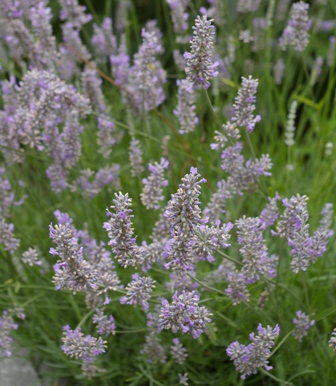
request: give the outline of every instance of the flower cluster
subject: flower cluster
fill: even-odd
[[[329,347],[331,347],[335,352],[336,350],[336,327],[331,334],[331,337],[328,343],[329,343]]]
[[[153,290],[155,281],[150,277],[140,277],[137,273],[132,275],[132,282],[129,283],[126,288],[127,293],[126,296],[122,296],[120,299],[120,304],[128,304],[136,306],[140,304],[145,311],[150,307],[148,301]]]
[[[32,248],[30,248],[22,254],[22,259],[21,259],[25,264],[29,264],[30,266],[37,265],[42,265],[42,261],[39,258],[39,254],[37,250]]]
[[[315,320],[310,320],[310,317],[303,312],[301,311],[297,311],[296,314],[296,318],[292,319],[295,326],[295,329],[293,333],[294,337],[300,342],[302,341],[302,338],[308,334],[308,330],[315,324]]]
[[[160,329],[170,329],[175,333],[180,330],[184,333],[191,333],[194,339],[199,337],[206,327],[207,323],[211,322],[210,316],[213,315],[203,306],[198,306],[199,296],[194,291],[190,292],[184,291],[180,294],[176,293],[173,296],[173,300],[171,305],[166,299],[162,299],[162,305],[159,318],[159,325]]]
[[[185,71],[187,76],[187,80],[196,88],[202,86],[207,89],[210,85],[210,80],[219,74],[214,70],[217,66],[217,63],[213,63],[212,59],[213,51],[213,42],[215,33],[215,29],[210,20],[209,21],[205,15],[201,17],[198,16],[193,27],[193,37],[191,41],[191,53],[187,52],[183,55],[186,60],[186,66]]]
[[[241,13],[253,12],[257,11],[258,8],[260,4],[261,0],[238,0],[237,7],[237,11]]]
[[[90,263],[83,258],[83,248],[79,246],[76,231],[73,226],[68,223],[64,224],[58,224],[54,227],[51,223],[49,227],[50,234],[49,236],[58,247],[49,249],[51,254],[60,258],[54,266],[55,274],[53,278],[53,282],[57,290],[62,289],[67,289],[74,292],[86,292],[95,288],[98,278]]]
[[[173,344],[170,349],[172,357],[176,363],[181,364],[183,364],[185,361],[188,355],[187,356],[187,351],[185,347],[183,347],[183,346],[178,338],[174,338],[173,340]]]
[[[285,210],[281,218],[277,225],[277,233],[273,232],[274,235],[278,234],[281,237],[286,237],[288,241],[288,246],[290,247],[293,258],[291,265],[292,270],[297,274],[300,270],[305,271],[311,263],[313,263],[325,252],[329,237],[333,234],[327,229],[321,228],[316,230],[312,236],[309,235],[308,213],[307,206],[308,196],[300,196],[299,194],[289,199],[282,200]]]
[[[282,36],[279,40],[280,45],[284,50],[288,46],[294,46],[295,51],[304,51],[309,43],[309,36],[308,31],[311,25],[311,21],[308,17],[309,4],[302,1],[292,4],[291,17],[289,21],[287,26],[284,31]]]
[[[169,5],[171,9],[171,16],[173,24],[174,30],[178,35],[183,35],[186,31],[188,29],[188,25],[187,21],[189,16],[188,12],[186,12],[186,10],[190,2],[190,0],[166,0]]]
[[[112,315],[109,316],[105,315],[103,311],[99,309],[96,309],[96,313],[94,314],[92,319],[93,323],[97,325],[97,331],[100,335],[104,335],[108,336],[110,334],[115,334],[116,324],[115,326],[115,321]]]
[[[297,106],[297,101],[294,100],[291,104],[290,109],[288,116],[286,129],[285,136],[285,143],[288,147],[293,146],[295,142],[294,140],[295,126],[295,122]]]
[[[143,41],[138,53],[134,54],[134,64],[130,69],[126,87],[127,91],[124,95],[129,102],[131,107],[137,112],[141,111],[148,112],[161,104],[165,99],[163,87],[166,81],[166,73],[163,69],[160,62],[156,59],[156,55],[162,52],[161,42],[156,30],[148,30],[148,26],[147,29],[143,29],[141,34]]]
[[[110,240],[108,244],[112,247],[112,252],[115,254],[118,261],[123,267],[127,267],[129,265],[135,265],[139,263],[139,259],[138,248],[136,244],[136,239],[133,235],[133,230],[131,220],[133,216],[130,208],[132,200],[129,198],[127,193],[124,195],[120,192],[115,194],[115,199],[113,199],[114,205],[110,206],[116,213],[112,213],[107,209],[106,211],[109,221],[104,223],[104,228],[108,233]]]
[[[0,316],[0,356],[5,356],[10,357],[11,355],[11,343],[13,339],[10,335],[12,329],[16,330],[18,328],[18,324],[14,322],[14,319],[9,314],[7,311],[3,311],[2,316]]]
[[[258,84],[258,79],[253,79],[250,75],[248,78],[242,77],[242,84],[237,96],[233,105],[234,114],[231,120],[234,125],[238,127],[245,127],[248,132],[252,132],[254,129],[256,123],[261,119],[259,115],[253,117],[253,112],[255,109],[255,103],[256,99],[255,95],[257,90]]]
[[[274,345],[274,341],[280,332],[280,328],[277,324],[273,330],[269,325],[265,329],[260,323],[258,327],[258,334],[256,337],[254,333],[250,334],[251,343],[247,346],[244,345],[236,341],[230,344],[227,349],[227,354],[234,363],[236,370],[242,374],[240,379],[245,379],[247,375],[256,374],[258,368],[263,367],[268,371],[272,369],[272,367],[268,365],[268,358],[271,354],[271,349]]]
[[[86,336],[81,332],[81,328],[79,327],[74,330],[71,330],[70,326],[67,325],[63,327],[63,331],[64,330],[62,339],[63,343],[61,347],[64,353],[69,356],[73,358],[81,360],[85,362],[93,362],[96,356],[105,353],[106,344],[107,342],[103,341],[101,337],[97,338],[87,335]]]
[[[144,178],[142,181],[144,185],[143,191],[141,194],[141,200],[143,204],[147,209],[152,208],[157,210],[159,207],[158,203],[164,199],[164,197],[162,194],[162,187],[167,186],[169,181],[164,179],[164,170],[168,169],[169,163],[165,158],[161,158],[160,164],[156,161],[154,165],[149,164],[148,168],[151,173],[148,178]]]
[[[176,108],[174,111],[175,116],[178,118],[180,126],[179,133],[184,134],[194,131],[194,129],[198,122],[198,118],[195,112],[195,94],[191,83],[188,80],[184,79],[182,80],[177,80],[178,92],[178,103]]]
[[[243,266],[242,271],[248,283],[252,283],[260,279],[261,276],[267,275],[273,278],[276,274],[276,267],[277,259],[271,258],[268,255],[267,247],[266,247],[262,232],[262,224],[259,218],[246,218],[245,216],[236,221],[237,233],[237,241],[242,246],[239,250],[243,257]]]
[[[204,223],[204,221],[201,217],[201,211],[199,207],[200,202],[199,197],[201,189],[199,184],[207,182],[204,178],[200,179],[200,175],[195,167],[192,167],[189,174],[185,175],[182,179],[182,183],[179,187],[177,193],[173,194],[171,199],[168,203],[165,211],[164,216],[168,221],[171,227],[181,234],[187,234],[192,232],[193,228]]]

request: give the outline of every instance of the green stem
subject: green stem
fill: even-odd
[[[280,383],[281,384],[290,386],[294,386],[294,384],[290,382],[281,380],[282,379],[278,378],[270,373],[261,368],[259,368],[260,372],[272,379]]]

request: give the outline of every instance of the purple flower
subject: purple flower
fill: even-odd
[[[189,16],[188,12],[186,12],[187,7],[189,6],[190,0],[166,0],[169,5],[171,9],[171,16],[173,23],[174,32],[178,35],[184,34],[188,28],[188,24],[187,21]]]
[[[238,127],[245,127],[248,132],[252,132],[254,129],[256,123],[261,119],[259,115],[253,117],[253,112],[255,109],[255,103],[256,99],[255,95],[257,90],[258,84],[258,80],[249,76],[249,78],[242,77],[242,85],[238,92],[238,96],[235,98],[235,102],[233,106],[234,111],[234,115],[230,120]]]
[[[172,357],[177,364],[183,364],[188,356],[186,348],[184,347],[183,346],[178,338],[174,338],[173,340],[173,344],[170,348],[171,353]]]
[[[201,217],[201,211],[198,205],[200,204],[199,196],[201,192],[200,184],[207,182],[203,177],[202,179],[196,168],[192,167],[189,174],[185,175],[182,179],[182,184],[180,184],[177,193],[173,194],[171,199],[168,203],[163,216],[168,219],[169,225],[178,232],[187,234],[193,232],[193,228],[206,222]]]
[[[248,283],[253,283],[258,280],[263,276],[267,275],[273,278],[276,274],[276,267],[277,259],[271,258],[268,255],[267,247],[263,238],[263,229],[262,224],[259,218],[248,218],[244,217],[236,221],[237,233],[237,241],[242,246],[239,250],[243,257],[243,266],[242,271]]]
[[[302,1],[292,4],[291,13],[291,17],[286,28],[285,29],[281,38],[279,39],[280,47],[284,50],[289,46],[294,46],[294,49],[297,51],[303,52],[306,48],[309,42],[309,36],[308,31],[311,26],[311,21],[308,17],[309,4]]]
[[[190,292],[184,291],[180,294],[176,293],[173,296],[173,300],[171,306],[166,299],[162,299],[162,305],[159,320],[159,325],[160,329],[170,329],[175,333],[180,330],[184,333],[191,333],[194,339],[199,337],[206,327],[207,323],[211,322],[210,316],[213,315],[203,306],[198,306],[199,296],[194,291]]]
[[[187,76],[187,80],[196,88],[202,86],[206,89],[210,86],[210,80],[219,74],[215,70],[217,63],[213,63],[212,59],[213,51],[213,42],[215,34],[215,27],[211,24],[212,20],[208,20],[204,14],[202,17],[198,16],[193,27],[193,37],[191,41],[191,51],[184,54],[184,58],[186,59],[186,66],[185,71]]]
[[[148,301],[153,290],[155,281],[150,277],[140,277],[137,273],[132,275],[132,281],[126,286],[127,295],[120,298],[120,304],[128,304],[136,306],[140,304],[145,312],[149,307]]]
[[[92,319],[93,323],[97,325],[97,331],[100,335],[104,335],[108,336],[110,334],[115,334],[116,324],[115,326],[115,321],[112,315],[109,316],[105,315],[103,311],[99,309],[96,309],[96,313],[94,314]]]
[[[166,356],[164,348],[161,344],[160,339],[155,333],[152,332],[146,336],[146,341],[142,350],[141,349],[141,354],[144,354],[147,358],[148,362],[153,363],[158,363],[156,362],[165,363],[166,361]]]
[[[238,0],[237,7],[237,12],[244,13],[257,11],[258,8],[260,4],[261,0]]]
[[[133,177],[141,175],[144,170],[142,156],[142,152],[139,140],[133,138],[130,143],[129,154],[130,161],[131,167],[131,174]]]
[[[79,327],[73,330],[67,325],[62,328],[64,330],[62,339],[63,343],[61,348],[65,354],[73,358],[81,360],[85,362],[93,362],[96,356],[105,353],[106,344],[107,342],[103,341],[101,337],[95,338],[90,335],[85,335],[81,332],[81,328]]]
[[[285,206],[285,210],[277,226],[277,233],[273,232],[274,235],[278,234],[281,237],[286,237],[288,241],[288,245],[291,249],[291,253],[293,257],[291,264],[292,270],[296,273],[307,270],[310,264],[313,263],[325,252],[328,241],[331,234],[329,229],[319,228],[314,232],[313,236],[309,235],[308,213],[307,206],[308,196],[300,196],[299,194],[297,196],[293,196],[290,200],[286,199],[283,200],[283,205]]]
[[[104,223],[104,228],[108,233],[110,240],[108,244],[112,247],[112,252],[115,254],[118,261],[123,267],[127,267],[129,265],[134,265],[141,264],[140,257],[138,251],[138,247],[136,244],[136,239],[133,235],[133,230],[131,220],[133,216],[130,208],[132,200],[129,198],[127,193],[124,195],[120,192],[115,194],[115,199],[113,199],[114,205],[111,206],[115,213],[112,213],[107,210],[107,216],[110,217],[109,221]]]
[[[14,224],[5,222],[5,219],[0,216],[0,244],[3,244],[5,250],[10,251],[10,253],[14,253],[14,252],[18,247],[20,244],[20,240],[14,237]]]
[[[0,317],[0,356],[3,356],[10,357],[12,353],[11,352],[11,343],[14,339],[10,336],[11,330],[15,330],[18,328],[18,324],[14,322],[14,320],[8,311],[3,311],[1,316]]]
[[[116,53],[117,49],[117,41],[115,36],[113,35],[112,20],[111,18],[105,17],[102,22],[100,27],[94,23],[93,26],[94,33],[92,39],[91,37],[91,42],[95,50],[100,57],[104,57],[112,55]]]
[[[166,73],[163,69],[160,62],[156,58],[157,54],[161,53],[162,49],[161,42],[156,30],[150,30],[143,29],[141,34],[143,42],[138,51],[134,56],[134,64],[130,69],[126,87],[128,91],[124,96],[134,110],[138,112],[140,111],[148,112],[161,104],[165,100],[165,96],[163,86],[166,82]]]
[[[295,329],[293,333],[294,337],[300,342],[302,341],[302,338],[308,334],[308,330],[315,324],[315,321],[310,319],[308,315],[301,311],[297,311],[296,314],[296,318],[292,319],[295,326]]]
[[[160,164],[155,161],[155,165],[149,164],[148,168],[150,172],[149,178],[144,178],[142,181],[144,185],[143,191],[141,194],[141,199],[142,203],[147,209],[152,208],[156,210],[159,209],[158,203],[164,199],[162,192],[162,187],[167,186],[169,181],[164,179],[164,170],[168,168],[169,163],[165,158],[161,158]]]
[[[225,291],[225,292],[232,300],[232,304],[235,305],[239,304],[243,301],[249,301],[249,293],[247,289],[247,281],[245,276],[243,272],[238,272],[238,270],[233,270],[227,274],[227,280],[229,283],[228,287]]]
[[[177,80],[178,92],[178,103],[176,108],[174,111],[175,116],[177,116],[180,125],[179,132],[181,134],[185,134],[193,131],[199,120],[195,112],[196,107],[195,104],[195,95],[192,84],[188,80],[185,79],[181,80]]]
[[[51,223],[49,227],[50,233],[50,237],[56,245],[56,249],[51,247],[50,252],[51,254],[59,257],[59,259],[54,266],[55,275],[52,280],[57,290],[62,289],[67,289],[73,292],[83,291],[84,292],[89,292],[96,287],[98,279],[97,275],[90,263],[83,258],[83,248],[78,245],[78,239],[75,228],[68,223],[66,224],[59,224],[54,227]]]
[[[22,258],[21,259],[25,264],[29,264],[30,266],[37,265],[42,265],[42,261],[39,259],[39,255],[37,250],[32,248],[30,248],[22,254]]]
[[[234,363],[236,370],[242,374],[240,379],[245,379],[247,375],[256,374],[259,367],[264,367],[267,372],[273,368],[267,364],[269,363],[267,359],[271,354],[271,349],[274,345],[274,341],[281,331],[277,324],[273,330],[269,325],[265,329],[260,323],[258,327],[258,334],[256,337],[254,333],[250,334],[251,343],[247,346],[241,344],[237,341],[230,344],[226,350],[227,354]]]
[[[101,89],[102,79],[98,76],[97,71],[93,68],[86,66],[84,70],[81,75],[81,82],[84,96],[88,98],[95,111],[99,114],[103,114],[106,110],[106,106],[104,102],[104,97]]]
[[[87,7],[79,5],[77,0],[59,0],[60,4],[61,4],[60,19],[72,23],[73,28],[80,29],[82,25],[88,23],[92,19],[92,15],[85,13]]]
[[[329,341],[328,340],[329,346],[330,347],[335,351],[336,351],[336,329],[335,327],[332,333],[331,332],[331,337]]]

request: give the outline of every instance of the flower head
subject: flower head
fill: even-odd
[[[202,86],[207,89],[210,85],[209,79],[210,80],[219,74],[215,70],[217,63],[213,63],[212,59],[213,51],[213,42],[215,34],[215,28],[211,23],[212,19],[208,20],[206,15],[203,15],[202,18],[198,15],[195,21],[195,26],[193,26],[193,37],[191,41],[191,51],[184,54],[184,58],[186,59],[186,67],[185,71],[187,76],[187,80],[197,87]]]

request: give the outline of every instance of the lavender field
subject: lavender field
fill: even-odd
[[[336,203],[336,0],[291,1],[287,0],[102,0],[0,0],[0,359],[16,355],[16,348],[28,349],[28,358],[41,379],[55,385],[149,386],[201,385],[212,386],[335,385],[336,371],[336,259],[334,207]]]

